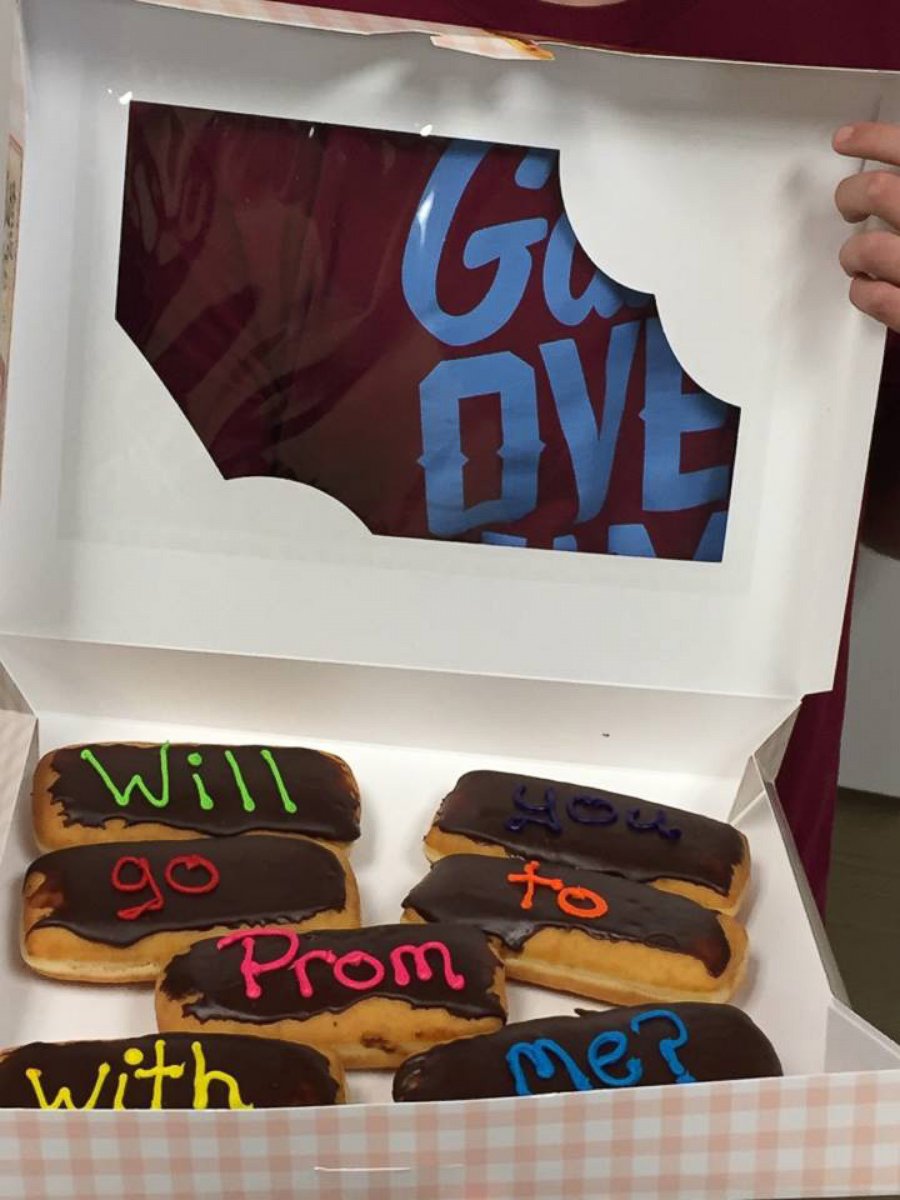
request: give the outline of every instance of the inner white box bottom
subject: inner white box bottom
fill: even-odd
[[[398,920],[404,895],[428,869],[420,843],[439,802],[463,772],[480,767],[574,780],[727,818],[735,799],[735,781],[716,777],[597,767],[584,763],[502,757],[305,738],[226,729],[49,712],[40,716],[41,752],[70,743],[116,740],[297,743],[339,753],[351,764],[361,786],[363,835],[352,851],[367,925]],[[751,968],[736,1000],[770,1036],[788,1073],[807,1074],[824,1070],[827,1014],[831,996],[777,823],[763,795],[737,821],[749,837],[754,858],[754,880],[744,913],[751,939]],[[28,803],[23,798],[0,863],[0,928],[6,929],[6,965],[0,1010],[0,1045],[11,1046],[39,1040],[137,1036],[155,1030],[152,990],[143,986],[115,987],[60,983],[39,978],[23,966],[18,945],[21,882],[25,868],[36,855]],[[510,986],[510,1021],[574,1012],[576,1007],[598,1007],[587,1001],[534,987]],[[390,1099],[392,1072],[351,1072],[348,1090],[350,1102],[378,1102]]]

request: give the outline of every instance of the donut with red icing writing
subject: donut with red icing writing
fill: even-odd
[[[280,927],[244,930],[199,942],[168,965],[157,986],[157,1019],[161,1030],[251,1034],[307,1043],[336,1054],[349,1068],[387,1068],[430,1046],[499,1029],[507,1017],[502,962],[485,935],[470,926],[446,924],[417,927],[401,923],[354,930],[322,930],[299,934]]]
[[[345,857],[325,844],[307,839],[260,835],[248,838],[241,837],[138,843],[102,843],[68,848],[43,855],[28,868],[24,885],[22,948],[26,962],[39,973],[61,979],[112,983],[153,981],[169,959],[203,937],[248,927],[282,925],[293,930],[359,926],[360,914],[357,884]]]
[[[649,886],[606,873],[531,860],[460,854],[440,859],[404,900],[404,919],[411,922],[458,922],[474,925],[499,943],[509,978],[610,1003],[635,1004],[650,1000],[726,1002],[734,996],[745,971],[748,941],[745,929],[735,918]]]

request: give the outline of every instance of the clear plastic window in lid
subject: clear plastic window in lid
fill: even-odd
[[[578,243],[563,207],[555,151],[136,102],[130,107],[117,304],[118,321],[157,375],[226,479],[267,475],[316,487],[348,508],[376,535],[718,563],[723,557],[740,410],[701,390],[678,364],[661,325],[653,296],[623,287],[592,262]]]

